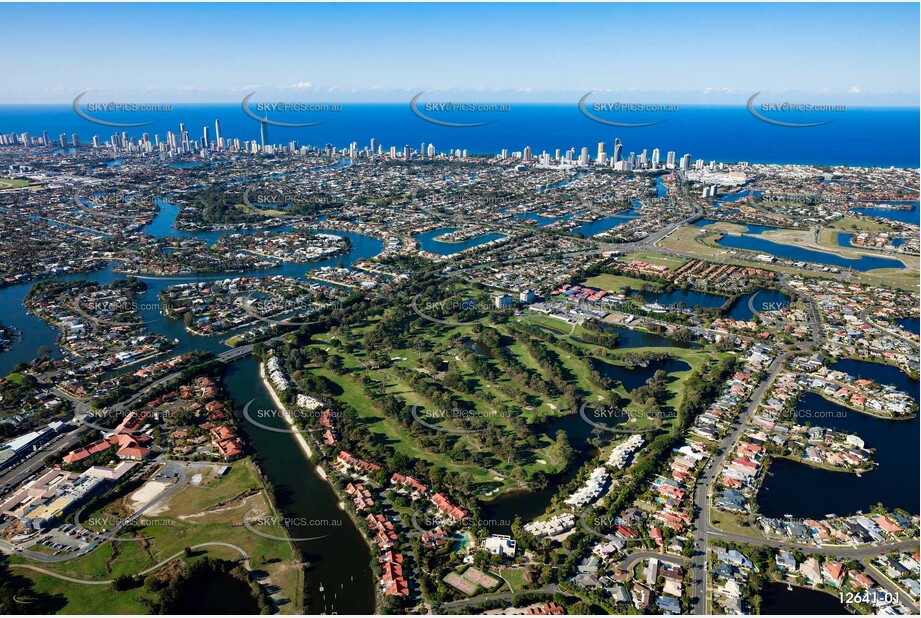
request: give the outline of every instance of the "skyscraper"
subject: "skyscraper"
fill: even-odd
[[[675,161],[676,155],[675,151],[668,151],[667,154],[666,165],[669,169],[673,169],[675,165]]]
[[[660,150],[656,147],[652,152],[652,158],[651,162],[653,167],[657,167],[659,165],[660,161]]]
[[[260,122],[260,131],[261,145],[264,149],[269,140],[268,133],[268,123],[264,120]]]
[[[614,147],[612,155],[612,161],[615,163],[622,159],[622,144],[620,138],[615,138],[614,143]]]

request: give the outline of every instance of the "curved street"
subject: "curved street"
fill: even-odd
[[[114,580],[88,580],[76,578],[54,572],[44,568],[32,565],[22,564],[12,564],[10,568],[18,568],[32,570],[59,579],[74,583],[86,585],[110,585]],[[226,547],[234,550],[240,554],[244,568],[251,573],[250,557],[243,549],[236,545],[229,543],[216,541],[203,543],[191,546],[192,551],[212,546]],[[158,570],[173,560],[184,555],[184,550],[172,555],[153,566],[138,572],[135,576],[142,577]]]

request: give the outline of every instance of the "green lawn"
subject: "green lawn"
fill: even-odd
[[[18,179],[0,178],[0,190],[6,189],[17,188],[21,188],[29,185],[29,181],[27,180]]]
[[[269,507],[262,485],[249,459],[235,462],[225,477],[207,479],[200,486],[186,485],[168,498],[165,504],[156,506],[143,516],[151,524],[137,528],[137,535],[150,540],[122,542],[105,542],[88,555],[58,564],[40,565],[48,570],[81,579],[103,581],[122,575],[137,574],[182,551],[186,547],[217,541],[238,545],[250,556],[253,569],[267,571],[273,584],[279,586],[292,602],[284,606],[283,613],[299,613],[302,606],[303,578],[301,568],[293,568],[300,560],[293,544],[255,535],[242,525],[244,515],[252,508],[261,516],[280,516]],[[49,585],[67,596],[69,609],[74,613],[134,613],[138,589],[113,596],[111,605],[101,593],[109,587],[69,583],[23,569],[17,569],[18,573],[31,577],[41,586]],[[238,561],[240,553],[230,548],[215,546],[197,550],[197,554]],[[97,509],[84,517],[117,516],[123,507],[121,499]],[[281,525],[259,527],[269,535],[285,537],[286,533]],[[31,562],[20,556],[10,558],[11,565]],[[126,531],[118,536],[130,536]]]
[[[447,326],[420,320],[413,322],[406,347],[386,350],[391,365],[373,369],[368,365],[369,355],[362,345],[364,334],[377,325],[378,317],[339,331],[314,335],[307,346],[339,358],[344,370],[338,373],[317,362],[302,369],[339,386],[335,398],[355,411],[361,421],[361,429],[394,451],[456,473],[467,472],[484,492],[517,487],[522,471],[527,475],[540,471],[553,474],[560,466],[547,452],[554,438],[536,430],[537,438],[514,466],[505,462],[465,463],[435,449],[396,419],[384,413],[375,397],[378,391],[397,397],[408,406],[432,407],[432,403],[412,386],[409,371],[431,373],[431,365],[423,366],[422,357],[428,358],[441,370],[457,371],[467,386],[452,391],[453,396],[468,409],[484,412],[509,409],[529,423],[575,412],[562,396],[544,396],[541,386],[520,384],[506,376],[498,362],[487,355],[478,356],[478,360],[500,370],[496,376],[487,378],[476,373],[470,351],[463,341],[476,339],[478,330],[485,327],[497,330],[504,347],[518,362],[546,380],[546,371],[531,354],[528,347],[512,329],[489,314],[476,325]],[[623,355],[639,352],[667,353],[688,363],[691,368],[670,375],[666,407],[676,407],[682,396],[684,379],[712,356],[707,349],[651,348],[612,350],[584,342],[586,329],[541,315],[525,313],[512,321],[539,327],[547,334],[538,338],[541,345],[557,357],[566,380],[576,387],[579,401],[598,400],[608,394],[593,380],[590,359],[597,358],[617,366]],[[475,433],[451,437],[472,453],[484,448],[482,439]],[[628,277],[604,275],[594,279],[610,285],[638,287],[646,282]],[[488,421],[500,427],[511,440],[516,430],[511,417],[489,416]],[[652,428],[654,420],[634,415],[633,428]],[[454,295],[474,294],[473,289],[451,289]],[[629,395],[621,384],[615,384],[614,390],[624,398]],[[362,375],[370,380],[367,392],[360,379]],[[565,348],[577,346],[581,354]]]
[[[629,260],[641,260],[656,265],[668,267],[673,270],[679,268],[690,260],[684,258],[664,255],[648,251],[640,251],[628,254],[624,257]]]
[[[606,273],[589,278],[580,284],[614,293],[620,293],[625,287],[629,287],[633,290],[638,290],[645,286],[656,288],[662,287],[658,283],[645,281],[640,279],[627,276],[608,274]]]
[[[889,225],[881,222],[871,221],[866,221],[852,217],[845,217],[830,224],[830,227],[845,230],[889,231],[893,228]]]

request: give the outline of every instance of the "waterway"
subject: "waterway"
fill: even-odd
[[[843,604],[834,596],[828,593],[792,585],[791,590],[787,590],[787,584],[775,582],[766,584],[760,591],[761,601],[761,614],[766,615],[844,615],[849,613]]]
[[[849,409],[829,401],[814,393],[805,393],[798,402],[795,410],[800,423],[811,422],[813,426],[829,427],[835,430],[857,435],[865,441],[866,447],[875,449],[876,469],[858,476],[850,473],[834,472],[783,459],[774,460],[757,497],[759,512],[768,517],[783,517],[786,513],[798,517],[819,518],[830,513],[845,515],[869,508],[879,502],[890,508],[902,508],[911,513],[919,513],[919,481],[921,477],[919,466],[919,417],[899,421],[882,419]],[[871,379],[885,385],[892,385],[918,400],[919,384],[895,367],[862,361],[840,360],[831,367],[856,377]]]
[[[559,491],[559,487],[572,481],[585,464],[599,456],[599,450],[587,442],[592,436],[593,427],[586,422],[577,413],[549,420],[540,431],[553,438],[559,430],[565,432],[569,441],[576,453],[575,458],[563,472],[552,477],[546,488],[534,491],[524,490],[507,492],[483,504],[481,511],[484,523],[493,534],[511,534],[511,525],[517,516],[526,523],[544,514],[551,503],[552,499]]]
[[[735,202],[747,197],[752,194],[752,190],[743,190],[735,193],[724,195],[713,202],[714,206],[719,207],[726,203],[730,203]],[[753,196],[758,197],[763,196],[763,193],[759,191],[755,191]]]
[[[745,294],[735,301],[729,309],[726,315],[736,321],[750,321],[754,315],[750,304],[758,311],[780,308],[786,306],[790,302],[790,298],[782,292],[778,290],[761,290],[749,294]]]
[[[852,208],[853,211],[869,216],[879,217],[893,221],[912,224],[917,226],[921,226],[921,208],[919,208],[919,202],[883,202],[883,204],[896,205],[909,205],[913,208],[909,210],[873,207],[864,207]]]
[[[587,238],[608,231],[642,216],[635,207],[621,213],[589,222],[585,222],[571,231],[580,233]]]
[[[725,247],[748,250],[771,255],[781,258],[853,269],[862,272],[885,268],[904,269],[904,264],[898,260],[873,256],[863,255],[856,259],[848,258],[836,254],[812,250],[797,246],[784,244],[771,241],[752,235],[723,235],[717,244]]]
[[[449,255],[484,244],[490,241],[505,237],[502,234],[492,233],[479,236],[459,242],[443,242],[435,240],[436,237],[455,231],[457,228],[448,227],[434,230],[419,235],[414,238],[420,243],[421,250],[435,254],[442,255]]]
[[[921,333],[921,320],[918,318],[904,318],[896,321],[896,324],[901,327],[906,331],[917,335]]]
[[[697,227],[704,227],[711,225],[722,223],[731,223],[735,225],[740,225],[746,228],[744,234],[760,235],[768,231],[773,231],[783,229],[775,226],[766,226],[747,223],[740,223],[710,219],[702,219],[695,222],[693,225]]]
[[[689,370],[691,366],[684,361],[670,358],[665,358],[657,360],[650,361],[643,366],[638,365],[630,368],[613,364],[598,360],[594,361],[595,368],[604,376],[620,382],[628,393],[643,385],[660,370],[670,374]]]
[[[691,308],[698,306],[702,308],[709,308],[720,307],[727,302],[728,298],[725,296],[692,290],[687,290],[677,289],[670,292],[655,293],[651,292],[642,292],[640,293],[646,301],[652,303],[654,302],[669,308],[680,306]]]
[[[173,609],[177,614],[194,615],[231,615],[256,614],[260,611],[256,600],[252,597],[249,585],[227,573],[201,573],[185,583]]]
[[[613,326],[605,324],[605,330],[617,333],[620,337],[618,345],[618,349],[650,347],[663,347],[694,348],[699,347],[699,344],[692,342],[684,342],[673,339],[654,333]]]
[[[534,491],[511,491],[486,502],[482,505],[482,517],[490,531],[495,534],[510,534],[512,522],[519,516],[526,523],[544,514],[551,504],[552,498],[559,493],[559,487],[572,481],[584,465],[599,456],[599,451],[587,441],[593,437],[595,429],[577,413],[549,420],[540,431],[553,438],[559,430],[565,432],[577,456],[565,471],[553,477],[545,489]],[[670,374],[690,369],[688,364],[679,360],[665,359],[651,362],[645,367],[628,368],[597,361],[605,375],[621,382],[628,391],[642,385],[661,368]],[[687,345],[659,336],[621,329],[616,329],[623,335],[618,348],[670,345],[674,347],[683,347]],[[625,333],[635,333],[644,337],[624,339]]]
[[[312,613],[333,613],[369,614],[374,611],[373,582],[369,567],[371,556],[358,531],[339,508],[332,490],[316,475],[313,467],[300,452],[292,436],[258,429],[240,422],[256,449],[256,457],[276,491],[279,506],[286,517],[335,521],[345,519],[327,538],[297,544],[310,568],[307,575],[308,611]],[[182,321],[169,319],[160,314],[158,292],[168,286],[186,282],[242,276],[263,276],[279,274],[302,278],[312,270],[326,265],[347,264],[378,255],[384,246],[377,239],[354,233],[330,231],[351,240],[351,251],[346,255],[311,264],[282,263],[278,268],[237,273],[221,273],[181,277],[143,277],[148,289],[138,300],[138,312],[150,331],[179,341],[169,355],[196,349],[218,353],[228,349],[221,341],[228,335],[212,337],[195,336],[187,332]],[[55,357],[61,357],[56,341],[57,331],[26,311],[21,303],[32,286],[32,282],[0,288],[0,307],[4,323],[17,329],[22,335],[21,340],[0,356],[0,375],[7,375],[16,364],[34,359],[41,345],[47,347]],[[273,405],[262,387],[256,360],[247,358],[228,369],[227,384],[238,412],[250,400],[266,409]],[[178,235],[172,224],[178,209],[166,207],[144,231],[156,236]],[[105,284],[127,276],[113,272],[111,265],[103,270],[85,274],[61,275],[51,279],[63,281],[87,280]],[[215,241],[220,236],[239,232],[185,233]],[[319,536],[293,526],[290,533],[294,537]]]
[[[589,222],[584,222],[570,230],[575,233],[580,233],[587,238],[615,228],[641,217],[642,213],[638,209],[641,204],[637,201],[632,209]],[[540,215],[535,213],[518,213],[513,216],[517,219],[530,219],[536,221],[543,227],[559,221],[569,221],[583,212],[583,210],[557,217]]]
[[[843,247],[860,249],[861,247],[853,245],[852,240],[855,234],[849,233],[837,233],[837,241],[838,245]],[[905,243],[907,239],[905,238],[896,238],[890,243],[892,247],[898,247]]]
[[[339,508],[335,493],[306,457],[291,434],[270,431],[241,421],[241,426],[253,448],[255,459],[273,486],[277,505],[286,518],[301,525],[287,526],[291,537],[299,540],[296,544],[307,566],[306,575],[307,606],[310,613],[368,614],[374,608],[373,577],[370,569],[371,553],[362,536],[344,511]],[[287,428],[260,378],[258,361],[251,357],[232,364],[227,371],[224,382],[238,409],[252,400],[250,411],[273,411],[259,416],[261,423],[278,428]]]

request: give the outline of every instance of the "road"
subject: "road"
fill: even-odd
[[[9,568],[18,568],[32,570],[56,578],[74,583],[89,585],[107,585],[111,584],[113,580],[88,580],[75,578],[60,574],[54,572],[37,566],[24,564],[12,564]],[[242,559],[244,568],[248,571],[252,571],[249,555],[240,547],[231,543],[221,542],[207,542],[191,546],[192,550],[200,549],[211,546],[217,546],[229,548],[239,553]],[[138,577],[143,577],[161,568],[171,561],[184,555],[185,551],[183,550],[163,560],[155,565],[135,574]]]
[[[725,459],[733,453],[735,444],[745,430],[750,417],[758,408],[766,392],[792,352],[783,352],[776,357],[769,367],[767,374],[752,393],[749,404],[736,420],[727,434],[719,443],[714,455],[706,462],[694,488],[694,508],[696,513],[694,531],[694,542],[695,550],[690,569],[692,573],[693,588],[692,601],[692,612],[698,614],[707,613],[707,574],[708,542],[710,537],[714,536],[751,544],[782,547],[786,545],[767,539],[725,533],[711,526],[710,509],[710,501],[712,497],[712,485]],[[811,298],[804,297],[812,333],[812,341],[800,344],[799,348],[800,352],[822,341],[824,334],[820,327],[819,313]],[[783,277],[780,284],[785,285]]]
[[[695,551],[690,567],[693,582],[692,611],[697,614],[707,613],[707,575],[708,539],[716,538],[753,545],[768,546],[777,549],[799,550],[809,553],[868,561],[872,557],[894,550],[917,550],[918,540],[908,540],[874,546],[855,547],[835,546],[818,546],[791,542],[783,540],[723,532],[711,524],[710,505],[713,484],[724,460],[733,453],[735,444],[744,431],[752,414],[756,411],[768,389],[792,352],[784,352],[775,359],[770,366],[767,374],[752,394],[749,404],[733,425],[731,430],[720,442],[714,456],[707,461],[696,483],[694,490],[694,505],[696,513],[694,533]],[[797,352],[801,353],[810,346],[822,343],[824,336],[818,311],[812,298],[804,297],[813,341],[801,344]],[[894,594],[895,588],[872,569],[867,569],[868,575]]]
[[[478,596],[471,599],[467,599],[445,603],[433,609],[433,613],[438,614],[443,614],[449,611],[472,605],[478,605],[485,602],[497,600],[511,601],[515,597],[517,593],[500,593]],[[554,584],[538,589],[525,591],[528,594],[554,594],[562,592],[556,584]]]
[[[642,560],[655,558],[665,562],[676,563],[685,563],[690,559],[684,556],[680,556],[651,551],[640,551],[628,555],[619,563],[619,567],[624,570],[628,570],[637,562]]]
[[[694,545],[695,549],[690,568],[693,582],[692,607],[694,613],[701,614],[706,613],[706,588],[707,578],[706,565],[708,553],[708,539],[713,529],[710,525],[710,502],[711,486],[725,458],[733,452],[732,448],[745,429],[748,419],[758,407],[767,389],[781,369],[788,354],[784,353],[777,356],[769,367],[767,375],[752,393],[750,403],[735,421],[727,435],[720,441],[714,454],[705,464],[695,484],[693,497],[695,512]]]
[[[131,523],[156,504],[163,501],[186,484],[186,475],[183,465],[178,462],[167,462],[165,466],[157,473],[171,478],[176,475],[176,482],[166,489],[158,494],[129,517],[117,523],[105,534],[95,532],[82,526],[79,520],[83,509],[77,511],[74,518],[74,523],[101,541],[126,542],[135,542],[141,539],[132,537],[122,538],[117,536],[118,531]],[[89,544],[75,552],[56,555],[50,555],[26,549],[17,552],[12,544],[0,539],[0,549],[11,554],[15,553],[35,561],[48,564],[65,562],[86,555],[96,548]]]

